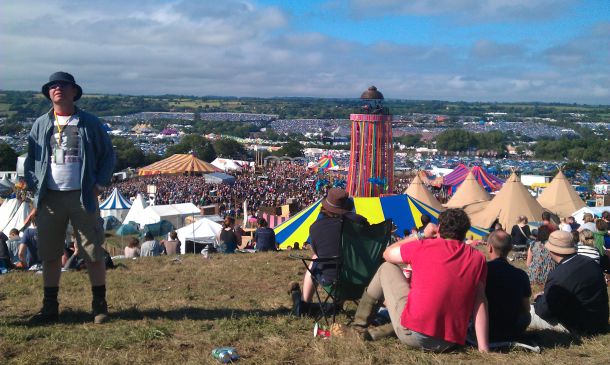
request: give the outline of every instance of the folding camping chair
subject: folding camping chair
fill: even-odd
[[[331,257],[320,257],[313,259],[300,256],[291,256],[301,260],[310,273],[316,287],[323,289],[321,296],[319,289],[314,292],[320,307],[320,312],[315,319],[316,323],[323,317],[327,326],[335,322],[337,310],[341,310],[345,301],[353,301],[357,303],[379,267],[383,261],[382,254],[390,242],[392,225],[391,219],[377,224],[367,226],[345,219],[342,224],[342,228],[339,255]],[[337,277],[335,281],[326,285],[320,285],[315,276],[309,268],[311,262],[337,265]]]

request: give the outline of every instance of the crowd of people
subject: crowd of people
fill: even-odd
[[[235,211],[240,212],[246,200],[248,210],[255,211],[262,207],[276,207],[293,202],[297,203],[299,209],[311,204],[321,197],[322,192],[316,190],[315,182],[318,177],[315,172],[306,170],[302,165],[290,163],[281,164],[260,168],[254,171],[247,170],[233,173],[236,179],[233,184],[218,184],[206,183],[204,176],[160,175],[135,177],[127,180],[115,183],[105,190],[108,196],[115,186],[125,197],[134,197],[139,193],[147,197],[147,185],[156,185],[155,205],[185,203],[192,203],[199,206],[217,204],[222,212]]]
[[[365,339],[374,340],[393,335],[406,345],[431,351],[442,352],[469,343],[477,346],[480,351],[487,352],[493,344],[517,341],[523,338],[526,329],[550,330],[579,335],[591,335],[607,332],[609,312],[607,286],[604,275],[610,272],[610,239],[608,235],[609,211],[596,221],[596,242],[592,231],[575,224],[557,227],[546,212],[542,217],[543,222],[534,235],[526,228],[527,218],[520,216],[511,234],[498,227],[486,238],[489,262],[480,251],[471,246],[465,236],[470,226],[469,218],[462,209],[448,209],[439,215],[438,224],[428,223],[413,234],[388,246],[383,253],[384,262],[372,278],[359,301],[351,328]],[[322,202],[322,217],[310,227],[312,261],[303,280],[302,290],[298,283],[290,283],[294,315],[310,315],[315,284],[326,285],[335,283],[338,276],[336,263],[318,258],[339,256],[341,223],[345,219],[368,225],[366,219],[353,213],[346,193],[340,189],[331,189]],[[526,242],[528,252],[527,273],[511,264],[508,258],[514,243]],[[374,325],[374,313],[380,305],[386,306],[390,323]],[[532,288],[543,284],[544,290],[532,296]]]

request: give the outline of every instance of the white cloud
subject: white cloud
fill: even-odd
[[[604,51],[610,30],[610,24],[602,22],[577,38],[553,45],[541,52],[525,44],[500,43],[484,38],[465,46],[445,44],[415,45],[379,42],[368,45],[339,39],[315,32],[297,32],[290,27],[288,15],[278,8],[257,6],[255,2],[232,0],[212,2],[198,0],[121,2],[115,1],[87,3],[73,0],[59,1],[50,6],[48,1],[10,0],[0,4],[0,45],[0,88],[38,90],[52,71],[63,70],[73,73],[86,92],[137,94],[176,94],[201,95],[356,97],[371,84],[377,85],[387,98],[519,101],[525,100],[608,103],[610,72],[607,67],[609,57]],[[392,2],[387,0],[378,6],[389,6]],[[424,9],[425,2],[416,2]]]
[[[352,14],[357,17],[379,16],[384,14],[395,15],[445,15],[450,14],[460,20],[492,21],[503,20],[516,20],[520,21],[534,19],[538,20],[556,16],[572,6],[577,0],[378,0],[374,1],[368,0],[350,0],[350,6]]]

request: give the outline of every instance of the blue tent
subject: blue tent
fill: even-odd
[[[136,234],[138,233],[138,229],[136,224],[132,222],[129,222],[131,223],[121,225],[116,231],[116,235],[120,236],[124,236]]]

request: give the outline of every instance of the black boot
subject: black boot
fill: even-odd
[[[92,308],[94,319],[94,324],[102,324],[108,321],[108,312],[107,303],[105,297],[105,286],[97,286],[92,288],[93,297],[92,304]]]
[[[58,302],[57,298],[59,287],[44,287],[44,293],[43,306],[41,310],[36,314],[30,318],[29,322],[33,324],[45,324],[49,323],[58,322],[59,320]]]

